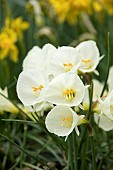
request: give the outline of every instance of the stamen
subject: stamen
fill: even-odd
[[[43,85],[38,86],[40,87],[35,87],[33,86],[32,88],[34,93],[35,92],[42,90],[43,86]]]
[[[67,127],[71,127],[72,125],[73,120],[72,117],[65,117],[67,118],[62,118],[62,121],[61,126]]]
[[[113,105],[110,105],[110,108],[113,109]]]
[[[64,63],[63,66],[64,64],[64,68],[66,72],[70,71],[72,69],[73,65],[72,63]]]
[[[72,89],[66,89],[66,91],[64,91],[64,95],[66,99],[66,100],[70,101],[73,100],[74,96],[75,97],[76,92]]]
[[[86,59],[88,60],[82,59],[82,62],[86,64],[90,63],[91,61],[91,59]]]

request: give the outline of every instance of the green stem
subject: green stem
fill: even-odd
[[[108,32],[107,40],[108,48],[108,52],[107,63],[106,76],[104,86],[102,91],[101,96],[103,96],[103,94],[106,88],[108,78],[109,74],[110,64],[110,33]]]
[[[20,49],[21,53],[21,56],[24,57],[26,53],[25,45],[23,39],[19,39],[18,41],[18,45]]]
[[[74,130],[72,134],[73,136],[73,148],[74,160],[73,159],[74,165],[74,170],[78,170],[78,166],[77,155],[77,151],[78,153],[77,149],[78,147],[77,143],[75,131]]]
[[[4,157],[2,163],[2,170],[5,170],[6,163],[7,159],[7,155],[4,155]]]
[[[23,144],[22,148],[24,148],[26,143],[27,131],[27,124],[24,124],[24,131]],[[24,152],[22,151],[21,150],[20,161],[20,169],[22,169],[23,160],[24,156]]]
[[[93,82],[92,80],[89,92],[89,97],[90,101],[89,110],[86,116],[87,118],[88,119],[89,119],[91,114],[92,108],[92,104],[93,92]]]
[[[84,170],[86,164],[86,160],[84,155],[81,159],[81,166],[80,170]],[[81,152],[86,154],[87,142],[87,137],[85,141],[82,145],[82,151]],[[86,134],[85,133],[85,135],[86,135]]]
[[[92,170],[96,170],[96,160],[95,153],[94,140],[93,136],[91,136],[90,139],[91,146],[92,154]]]
[[[68,170],[74,170],[73,167],[73,145],[72,141],[73,143],[72,138],[72,134],[70,134],[70,136],[68,138]]]

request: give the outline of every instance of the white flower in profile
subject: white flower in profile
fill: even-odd
[[[40,66],[40,62],[42,64],[40,60],[41,60],[41,56],[40,58],[41,54],[41,48],[37,46],[34,46],[28,53],[24,60],[23,61],[23,70],[31,69],[38,68],[39,70]]]
[[[51,59],[49,64],[49,68],[50,74],[53,74],[55,76],[60,74],[63,73],[71,71],[72,72],[76,72],[76,71],[78,68],[81,62],[81,58],[79,53],[78,52],[75,48],[66,46],[61,46],[63,47],[59,47],[54,55]]]
[[[8,92],[6,86],[4,90],[0,89],[0,111],[1,113],[5,111],[7,112],[14,113],[18,113],[19,111],[15,105],[8,99],[7,100],[8,96]]]
[[[81,66],[80,64],[79,70],[84,73],[89,72],[93,72],[96,68],[99,62],[102,58],[99,53],[98,47],[97,47],[95,42],[91,40],[87,41],[85,41],[81,43],[75,48],[79,53],[82,59],[81,62]]]
[[[109,75],[108,80],[109,91],[113,90],[113,66],[111,66],[109,71]]]
[[[34,69],[39,69],[37,70],[45,72],[46,75],[48,72],[48,68],[49,62],[53,56],[56,51],[56,49],[53,45],[49,44],[45,44],[47,45],[44,45],[42,49],[37,46],[34,46],[28,53],[23,62],[23,70]]]
[[[99,99],[100,106],[101,110],[101,114],[105,114],[109,119],[113,120],[113,89],[107,96],[101,99]]]
[[[105,115],[104,114],[100,115],[96,113],[94,113],[94,119],[96,123],[99,127],[105,131],[109,131],[113,129],[113,120],[110,119]]]
[[[100,96],[103,89],[104,84],[98,80],[97,79],[93,79],[93,87],[94,85],[93,94],[93,100],[95,103],[96,99],[97,101]],[[105,96],[107,94],[106,90],[103,95]]]
[[[89,103],[90,105],[89,97],[89,93],[88,89],[85,89],[85,93],[82,104],[84,109],[85,110],[89,110]]]
[[[48,83],[48,79],[47,78],[43,73],[38,71],[39,70],[32,69],[34,70],[30,70],[22,71],[19,76],[17,83],[17,93],[18,97],[25,106],[30,106],[41,102],[44,101],[44,95],[45,89]]]
[[[93,81],[93,100],[92,101],[94,102],[98,101],[99,97],[100,97],[103,87],[103,83],[102,83],[96,79],[91,80]],[[83,104],[84,110],[88,110],[89,108],[89,92],[87,88],[85,91],[85,95],[83,100]],[[103,95],[105,96],[107,93],[107,91],[105,91]],[[98,104],[98,102],[97,103],[95,106],[99,105]],[[93,109],[95,109],[94,107]]]
[[[55,106],[48,114],[45,121],[46,127],[47,128],[49,132],[53,133],[59,136],[66,136],[66,137],[73,131],[74,127],[78,136],[79,134],[78,128],[77,126],[83,123],[82,122],[82,121],[84,117],[84,115],[80,115],[80,116],[76,114],[77,113],[73,111],[70,107],[62,105],[58,105],[60,106]]]
[[[74,106],[78,106],[82,101],[84,97],[85,91],[85,87],[82,81],[79,77],[79,76],[74,73],[69,72],[67,73],[63,73],[55,77],[48,85],[45,92],[45,100],[51,103],[58,105],[63,105]]]

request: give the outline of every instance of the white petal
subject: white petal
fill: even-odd
[[[42,66],[41,51],[41,50],[38,46],[34,46],[28,53],[23,62],[23,70],[32,69],[38,68],[40,71],[40,69]]]
[[[59,47],[57,51],[54,55],[52,59],[51,57],[50,64],[50,73],[54,75],[56,75],[70,71],[71,71],[75,72],[78,68],[80,64],[81,60],[81,58],[78,52],[78,50],[77,52],[74,48],[70,47],[62,46],[64,47]],[[68,66],[69,64],[72,66]],[[66,65],[67,65],[67,66],[63,66]]]
[[[79,132],[78,127],[75,127],[75,130],[78,136],[79,136]]]
[[[112,89],[113,91],[113,66],[111,66],[109,72],[108,83],[110,92]]]
[[[49,44],[47,44],[44,46],[43,47],[41,50],[38,46],[33,47],[29,52],[23,62],[23,70],[34,69],[38,69],[39,71],[43,71],[43,73],[47,75],[48,73],[48,63],[51,58],[56,51],[56,49],[53,45]]]
[[[44,77],[42,73],[36,70],[28,70],[30,71],[26,70],[28,71],[23,71],[19,76],[17,84],[17,93],[19,98],[25,106],[28,106],[33,105],[40,102],[44,101],[44,96],[43,98],[45,88],[47,84],[48,83],[46,78]],[[33,87],[39,87],[41,84],[44,88],[41,90],[39,95],[38,95],[34,92],[33,91]]]
[[[0,112],[5,112],[3,111],[14,113],[18,113],[18,109],[7,99],[8,98],[8,97],[8,93],[6,86],[4,90],[0,89],[0,93],[1,93],[0,96]],[[4,96],[1,95],[2,93]],[[5,97],[6,97],[7,97],[6,99]]]
[[[85,41],[79,44],[76,48],[76,50],[80,53],[82,60],[91,60],[90,62],[86,64],[86,63],[81,62],[81,64],[79,68],[80,70],[81,71],[85,73],[86,72],[91,72],[95,70],[100,60],[98,47],[97,47],[95,42],[91,40],[87,41]]]
[[[99,127],[106,131],[112,130],[113,128],[113,120],[109,119],[106,115],[102,114],[100,117],[99,115],[95,113],[94,115],[94,119],[96,123],[96,125],[97,123]]]
[[[76,113],[70,108],[68,106],[64,106],[60,105],[61,106],[55,106],[48,114],[45,121],[46,126],[49,132],[53,133],[59,136],[68,136],[73,130],[75,126],[78,122],[78,117]],[[65,120],[69,120],[68,119],[72,122],[67,121],[67,123],[66,125]]]
[[[53,103],[54,104],[60,105],[63,104],[61,105],[75,106],[79,105],[82,101],[85,93],[85,87],[82,82],[80,78],[75,74],[68,72],[69,73],[64,73],[56,77],[49,83],[45,93],[45,99],[49,102]],[[64,96],[64,91],[66,91],[66,89],[71,89],[75,91],[75,97],[73,97],[73,99],[69,101],[68,99],[67,101],[65,94]]]

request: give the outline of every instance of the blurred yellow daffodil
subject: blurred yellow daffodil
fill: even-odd
[[[25,21],[22,20],[22,17],[18,17],[18,18],[12,20],[10,24],[10,27],[17,33],[17,37],[20,38],[22,38],[22,35],[23,31],[29,28],[29,23]]]
[[[89,14],[90,10],[90,0],[83,1],[81,0],[57,0],[58,1],[54,0],[49,0],[50,3],[53,7],[58,17],[58,20],[61,22],[65,21],[65,20],[71,24],[74,24],[76,21],[78,16],[81,15],[82,12],[87,11]]]
[[[18,52],[19,54],[18,49],[15,44],[15,43],[17,40],[16,33],[11,29],[4,29],[0,34],[0,60],[2,60],[8,56],[10,56],[10,57],[13,62],[17,62],[18,60]]]
[[[29,25],[29,23],[25,21],[22,20],[22,17],[18,17],[15,19],[10,19],[8,16],[5,20],[5,24],[0,33],[0,60],[2,60],[9,56],[13,62],[18,62],[18,59],[19,51],[17,47],[16,42],[21,39],[22,39],[23,35],[23,31],[27,29],[28,29]]]
[[[56,0],[58,1],[54,0],[48,0],[50,4],[53,8],[53,9],[58,17],[59,22],[63,22],[66,21],[70,24],[72,24],[76,23],[76,22],[81,15],[81,13],[82,15],[85,11],[87,14],[94,15],[94,11],[95,13],[99,13],[103,11],[103,12],[107,12],[111,15],[113,15],[113,0],[84,0],[86,1],[80,0]]]

